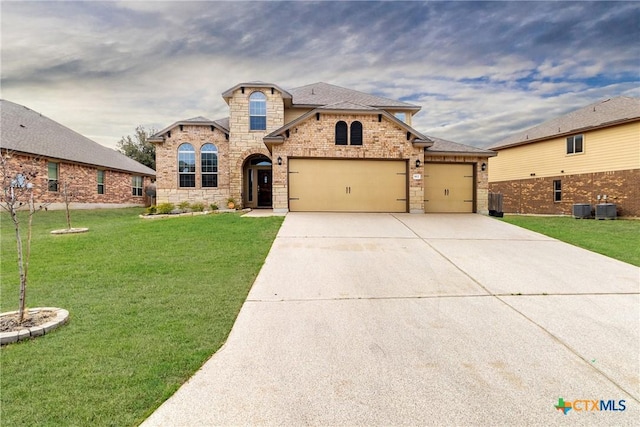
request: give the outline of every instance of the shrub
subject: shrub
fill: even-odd
[[[188,201],[183,201],[178,204],[178,208],[183,212],[185,212],[189,209],[190,205]]]
[[[217,204],[213,203],[211,204],[210,205],[210,210],[213,211],[217,210],[219,209]]]
[[[192,211],[196,212],[200,212],[204,211],[204,204],[201,202],[196,202],[192,204],[191,203],[191,207]]]
[[[150,215],[155,214],[156,212],[156,206],[150,206],[145,209],[145,214]]]
[[[172,212],[176,206],[172,203],[162,203],[156,206],[156,212],[159,214],[168,214]]]

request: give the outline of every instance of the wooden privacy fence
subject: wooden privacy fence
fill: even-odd
[[[502,213],[503,211],[503,195],[500,193],[494,193],[490,192],[489,195],[489,209],[490,215],[496,213]]]

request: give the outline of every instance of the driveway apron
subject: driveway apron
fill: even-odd
[[[144,422],[143,426],[285,425],[636,425],[640,416],[640,268],[480,215],[452,215],[289,213],[239,315],[226,344],[197,373]],[[566,413],[556,408],[560,398],[575,405]]]

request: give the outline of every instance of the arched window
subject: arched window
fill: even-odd
[[[350,135],[350,144],[353,145],[362,145],[363,143],[363,128],[361,122],[357,121],[355,121],[351,123]]]
[[[335,145],[347,145],[347,126],[346,122],[342,121],[340,121],[336,123],[335,128]]]
[[[216,146],[210,143],[202,145],[201,152],[201,175],[202,187],[218,187],[218,151]]]
[[[249,100],[250,130],[266,130],[266,96],[261,92],[255,92],[250,95]]]
[[[190,144],[186,143],[179,146],[178,151],[178,165],[179,187],[195,187],[195,177],[196,167],[195,152],[194,147]]]

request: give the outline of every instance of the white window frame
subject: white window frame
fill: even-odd
[[[263,92],[259,91],[254,91],[249,97],[249,130],[254,131],[262,131],[266,130],[267,124],[267,116],[266,112],[267,96]],[[254,116],[256,118],[264,118],[264,123],[256,124],[255,125],[253,120]]]
[[[566,138],[566,155],[573,155],[580,154],[584,153],[584,146],[585,140],[583,134],[577,134],[579,135],[574,135]],[[576,141],[579,137],[580,143],[580,151],[576,151]]]

